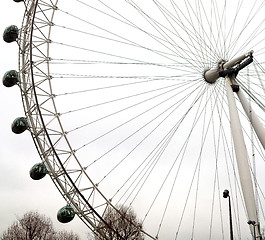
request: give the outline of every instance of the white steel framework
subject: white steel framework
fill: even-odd
[[[253,175],[251,170],[235,97],[232,91],[231,85],[239,86],[237,95],[264,148],[265,144],[265,132],[261,122],[248,103],[237,80],[236,75],[252,61],[252,50],[229,61],[217,59],[211,56],[214,48],[220,45],[219,38],[227,32],[217,30],[218,38],[214,39],[214,30],[208,36],[201,24],[207,22],[212,31],[215,23],[203,18],[203,4],[199,1],[195,1],[196,8],[191,6],[189,1],[184,1],[187,11],[184,17],[175,1],[168,1],[170,8],[158,1],[152,1],[163,20],[158,22],[144,11],[145,7],[133,1],[120,1],[135,11],[145,21],[143,25],[134,24],[129,17],[137,22],[139,19],[129,15],[119,13],[104,1],[94,1],[95,5],[77,0],[77,3],[95,12],[94,19],[98,14],[120,24],[119,33],[109,30],[115,25],[110,23],[106,29],[62,9],[59,0],[25,0],[25,13],[19,37],[19,68],[21,79],[20,86],[26,118],[29,120],[31,134],[42,161],[47,167],[52,180],[68,204],[72,206],[79,217],[95,234],[101,235],[102,222],[109,227],[104,218],[107,209],[112,208],[120,214],[117,205],[124,199],[124,204],[131,206],[141,191],[145,192],[139,198],[138,205],[141,213],[141,206],[150,201],[146,211],[142,218],[146,220],[154,209],[161,195],[168,196],[166,200],[162,198],[163,205],[155,208],[161,209],[159,221],[153,221],[159,226],[154,230],[152,225],[147,231],[141,230],[146,239],[163,239],[162,226],[172,222],[172,217],[166,219],[166,215],[176,213],[179,222],[175,229],[175,239],[181,238],[180,229],[185,227],[185,215],[189,216],[188,222],[192,225],[191,239],[195,239],[195,233],[198,220],[195,214],[207,208],[202,200],[199,208],[199,189],[202,184],[201,176],[213,174],[214,184],[207,183],[214,193],[210,196],[203,191],[212,201],[211,211],[207,216],[211,219],[209,239],[213,236],[215,206],[222,208],[223,203],[220,199],[220,172],[217,168],[221,159],[235,151],[240,181],[249,220],[256,222],[255,231],[260,238],[260,229],[253,186]],[[94,108],[102,107],[97,118],[76,126],[65,128],[63,117],[68,114]],[[58,111],[57,100],[60,96],[74,95],[78,92],[82,94],[88,93],[86,101],[92,101],[91,105],[78,105],[75,110]],[[75,46],[54,40],[55,26],[62,31],[90,37],[89,47]],[[54,86],[54,79],[68,79],[85,79],[91,86],[86,90],[80,83],[80,90],[76,90],[74,85],[72,92],[60,93]],[[89,134],[96,136],[75,146],[69,137],[73,132],[82,130],[95,122],[96,127],[91,127]],[[86,24],[91,33],[77,27],[56,25],[56,15],[61,7],[60,13],[75,21]],[[64,49],[72,48],[76,51],[85,51],[81,59],[68,59],[61,50],[62,58],[54,59],[55,45]],[[116,176],[127,177],[123,182],[119,179],[116,189],[111,185],[101,188],[104,182],[114,171]],[[86,156],[79,152],[105,137],[103,146],[97,145],[88,153],[92,155],[90,162],[78,158]],[[208,159],[209,148],[213,150],[210,156],[215,161],[212,173],[202,171],[204,159]],[[70,67],[61,67],[63,73],[58,77],[52,66],[75,63],[76,73],[72,76]],[[235,148],[231,147],[227,141],[227,126],[222,123],[223,119],[230,124]],[[216,24],[218,29],[224,25],[226,3],[221,17],[214,11],[209,12],[221,22]],[[132,30],[131,37],[135,36],[134,31],[139,32],[139,36],[132,40],[123,35],[123,27]],[[179,187],[176,186],[180,178],[182,168],[186,163],[188,166]],[[236,31],[231,27],[228,32],[233,50],[238,39],[232,41],[232,32]],[[141,40],[146,36],[159,47],[152,47]],[[99,164],[100,177],[94,181],[95,171],[92,166]],[[114,116],[117,122],[116,126],[108,126],[110,121],[104,121]],[[104,42],[110,42],[113,49],[104,49]],[[91,110],[80,117],[97,114],[97,111]],[[109,167],[110,158],[121,158]],[[123,47],[135,57],[123,55]],[[220,97],[226,87],[227,101]],[[193,214],[187,213],[189,203],[193,206]],[[157,56],[167,60],[167,63],[157,62]],[[223,227],[223,214],[222,210],[218,219]],[[216,10],[219,3],[211,1],[211,6]],[[228,105],[230,117],[227,121],[227,114],[224,105]],[[198,26],[189,17],[195,14]],[[104,85],[104,81],[113,80],[113,84]],[[151,182],[147,190],[143,190],[147,181]],[[105,128],[96,125],[101,119]],[[216,133],[209,141],[209,135],[217,129]],[[163,163],[167,163],[169,167],[166,173]],[[187,194],[183,199],[179,196],[179,192]],[[100,101],[93,99],[95,91]],[[94,60],[83,59],[87,54]],[[128,184],[131,192],[123,190]],[[152,28],[149,32],[145,28],[145,24]],[[122,108],[114,104],[124,102]],[[164,175],[160,183],[157,175]],[[101,74],[102,65],[107,75]],[[171,153],[165,150],[173,145]],[[231,180],[230,171],[225,178]],[[219,60],[217,68],[211,67]],[[79,132],[78,138],[86,138]],[[151,138],[155,132],[159,138]],[[117,129],[118,137],[112,135]],[[223,53],[218,53],[218,58],[223,57]],[[145,60],[154,55],[154,60]],[[131,157],[133,161],[124,164]],[[115,177],[109,182],[115,184]],[[123,127],[127,125],[127,131],[123,131]],[[149,130],[140,135],[143,129]],[[81,72],[87,68],[89,73]],[[97,154],[96,150],[101,151],[102,155]],[[258,27],[254,33],[260,33]],[[225,40],[224,49],[229,40]],[[102,24],[109,23],[103,19]],[[192,196],[194,203],[189,202]],[[180,27],[178,32],[174,26]],[[198,44],[204,36],[202,44]],[[150,101],[152,106],[146,107]],[[236,181],[238,173],[234,173]],[[147,195],[153,196],[146,200]],[[138,52],[143,54],[138,58]],[[201,60],[201,65],[195,65]],[[129,102],[136,97],[135,102]],[[144,151],[150,148],[148,154]],[[170,180],[172,185],[166,185]],[[180,199],[177,205],[173,203]],[[167,226],[163,231],[167,233]],[[114,96],[109,100],[109,95]],[[128,109],[132,111],[127,114]]]

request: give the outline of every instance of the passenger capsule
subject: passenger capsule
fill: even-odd
[[[57,216],[58,221],[62,223],[67,223],[73,220],[75,216],[75,212],[73,208],[70,206],[66,206],[62,208],[58,211]]]
[[[23,2],[25,0],[14,0],[14,2]]]
[[[24,117],[18,117],[20,118],[16,118],[13,122],[11,127],[13,132],[17,134],[23,133],[28,127],[29,126],[28,123],[27,119]]]
[[[47,172],[47,169],[44,163],[38,163],[36,164],[31,168],[30,173],[30,177],[34,180],[39,180],[46,176]]]
[[[19,76],[17,71],[15,70],[11,70],[7,72],[6,72],[3,77],[2,82],[3,80],[3,85],[7,87],[11,87],[15,85],[19,82]]]
[[[19,31],[17,27],[18,26],[12,25],[8,27],[7,27],[4,32],[3,37],[4,41],[8,43],[10,43],[16,41],[16,40],[18,37]]]

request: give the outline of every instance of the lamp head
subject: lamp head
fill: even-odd
[[[250,220],[247,222],[249,225],[253,225],[253,226],[257,223],[254,221]]]
[[[223,195],[224,199],[225,198],[229,197],[229,192],[226,188],[226,190],[224,190]]]

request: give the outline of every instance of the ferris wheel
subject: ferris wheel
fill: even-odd
[[[103,229],[108,228],[112,230],[105,217],[109,208],[121,215],[121,209],[133,209],[142,225],[141,232],[142,239],[227,239],[230,233],[231,239],[262,239],[262,232],[265,227],[265,186],[264,181],[265,159],[264,153],[265,143],[264,117],[265,105],[265,31],[265,0],[236,0],[232,1],[220,0],[69,0],[65,1],[51,0],[13,0],[25,5],[25,13],[21,27],[12,25],[6,28],[3,37],[6,42],[17,42],[19,46],[19,70],[10,70],[3,76],[3,83],[7,88],[16,85],[20,88],[25,114],[14,121],[12,125],[13,132],[18,134],[28,130],[31,134],[41,159],[30,171],[31,178],[38,180],[48,174],[67,203],[58,213],[58,220],[64,223],[70,222],[76,215],[98,236],[103,236]]]

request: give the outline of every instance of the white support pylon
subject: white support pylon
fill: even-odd
[[[249,102],[245,96],[242,90],[241,91],[239,87],[239,91],[237,93],[239,99],[247,116],[248,116],[250,122],[253,127],[258,138],[264,149],[265,149],[265,130],[258,117],[255,112],[250,106]]]
[[[243,134],[242,128],[236,104],[234,95],[231,87],[231,83],[235,76],[234,75],[226,77],[227,94],[229,109],[231,128],[235,151],[237,162],[240,181],[246,208],[248,216],[248,220],[255,221],[257,224],[257,226],[250,226],[251,231],[253,235],[253,227],[255,227],[256,236],[260,236],[260,232],[258,224],[258,219],[257,214],[256,203],[254,195],[253,182],[251,176],[250,167],[248,161],[248,156]]]

